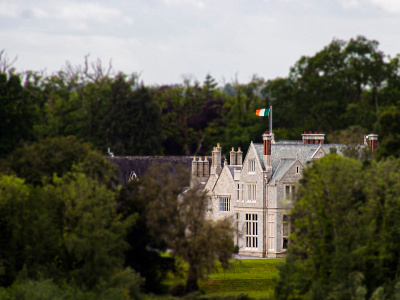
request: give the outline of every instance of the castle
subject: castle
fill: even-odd
[[[207,191],[209,198],[208,217],[215,220],[223,218],[229,218],[234,222],[235,230],[235,244],[239,249],[239,254],[251,256],[276,258],[284,256],[289,242],[290,226],[290,218],[289,214],[298,181],[302,178],[303,170],[314,161],[333,151],[341,155],[344,145],[340,144],[324,144],[324,133],[310,132],[303,132],[301,141],[275,141],[273,132],[267,131],[262,135],[263,143],[251,143],[245,156],[239,147],[237,151],[231,149],[229,165],[222,155],[222,150],[219,144],[213,149],[211,159],[198,157],[110,157],[110,161],[119,165],[121,172],[121,181],[124,185],[131,178],[136,176],[140,177],[152,162],[176,164],[182,165],[190,170],[193,181],[198,181]],[[365,142],[374,153],[378,142],[378,135],[372,133],[364,138]]]
[[[231,218],[235,226],[235,244],[239,249],[239,254],[251,256],[276,258],[284,256],[289,242],[290,226],[290,218],[289,214],[298,181],[302,178],[303,170],[315,160],[320,158],[332,151],[341,154],[344,144],[324,144],[324,134],[315,132],[302,133],[302,141],[275,141],[272,133],[268,131],[262,135],[264,143],[260,144],[251,142],[244,159],[240,148],[236,152],[232,147],[229,164],[221,165],[221,148],[219,144],[212,150],[212,161],[209,174],[206,173],[205,161],[193,159],[192,164],[192,177],[202,181],[208,193],[210,201],[209,217],[213,219]],[[373,152],[377,147],[378,135],[372,133],[365,138]]]

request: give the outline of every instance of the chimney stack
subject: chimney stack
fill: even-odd
[[[240,166],[242,165],[242,162],[243,152],[242,152],[240,147],[238,147],[238,151],[236,153],[236,164]]]
[[[321,132],[319,133],[318,134],[316,130],[314,133],[311,131],[310,130],[308,134],[305,130],[304,133],[302,135],[303,144],[324,144],[324,137],[326,135]]]
[[[212,152],[212,159],[211,174],[220,174],[222,170],[221,161],[221,148],[219,142]]]
[[[234,147],[232,147],[232,149],[230,153],[230,165],[236,165],[237,163],[237,156],[235,150],[234,152]]]
[[[271,153],[272,147],[273,135],[268,129],[263,135],[263,162],[267,173],[268,181],[272,176],[272,170]]]
[[[204,167],[203,162],[201,158],[202,157],[199,157],[198,166],[198,173],[199,177],[203,177],[204,171]]]
[[[207,156],[204,157],[203,166],[203,176],[208,178],[210,171],[209,161],[207,160]]]
[[[196,158],[196,156],[194,156],[192,162],[192,176],[197,177],[198,175],[198,164]]]
[[[373,132],[370,132],[372,133],[367,136],[368,142],[368,144],[370,148],[372,153],[374,153],[375,152],[378,145],[378,135]]]

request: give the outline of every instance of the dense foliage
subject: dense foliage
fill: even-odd
[[[291,241],[286,264],[282,267],[276,291],[278,299],[398,299],[400,288],[398,276],[400,269],[399,261],[400,251],[399,229],[400,225],[400,160],[393,159],[364,163],[332,154],[316,162],[305,171],[291,215],[292,227]]]

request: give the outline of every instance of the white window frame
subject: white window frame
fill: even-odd
[[[245,238],[246,248],[255,249],[259,248],[258,247],[258,215],[249,213],[248,215],[246,212],[246,216],[245,227],[246,227]]]
[[[255,183],[250,183],[248,184],[247,185],[247,202],[256,202],[257,196],[257,184]]]
[[[249,159],[248,162],[248,173],[251,173],[249,174],[255,173],[255,159]]]
[[[274,244],[275,235],[274,232],[274,214],[269,214],[268,217],[268,250],[273,251],[275,247]]]
[[[229,212],[230,210],[230,196],[219,196],[219,211],[224,212]]]
[[[239,201],[240,197],[240,183],[237,183],[237,201]]]

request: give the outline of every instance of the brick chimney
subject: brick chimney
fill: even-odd
[[[311,131],[310,130],[308,134],[305,130],[303,134],[302,133],[302,138],[303,144],[324,144],[324,137],[326,135],[321,132],[319,133],[318,134],[316,130],[314,133]]]
[[[268,181],[272,176],[272,169],[271,154],[272,142],[274,138],[272,133],[268,130],[263,135],[263,162],[267,173]]]
[[[373,132],[370,133],[370,134],[365,137],[368,139],[368,144],[370,148],[372,153],[374,153],[375,152],[378,145],[378,135]]]

